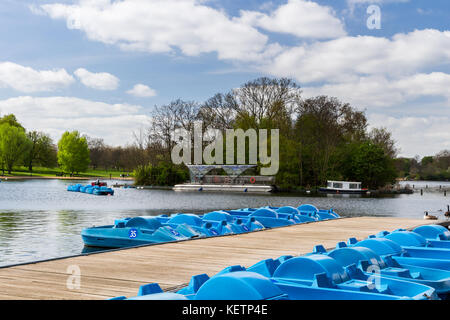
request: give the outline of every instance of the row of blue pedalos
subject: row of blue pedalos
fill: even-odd
[[[408,231],[401,229],[390,232],[384,231],[358,242],[354,237],[337,244],[335,249],[327,251],[322,245],[317,245],[311,253],[301,256],[282,256],[275,259],[263,260],[247,268],[239,265],[230,266],[210,278],[207,274],[194,275],[187,286],[175,292],[164,292],[157,283],[141,285],[137,296],[127,299],[134,300],[324,300],[396,300],[400,299],[427,300],[447,299],[450,291],[450,231],[441,225],[427,225]],[[111,299],[123,300],[128,298],[121,296]],[[236,215],[242,218],[246,215]]]
[[[291,225],[301,223],[340,218],[338,214],[332,210],[319,210],[314,205],[304,204],[296,208],[288,206],[280,207],[244,208],[246,209],[213,211],[203,215],[179,213],[171,215],[143,216],[115,220],[114,225],[99,226],[83,229],[81,235],[86,246],[92,247],[116,248],[184,240],[198,238],[250,232],[264,229]]]
[[[98,185],[92,184],[84,185],[80,184],[76,184],[74,185],[70,185],[67,187],[67,191],[84,193],[96,195],[114,195],[114,189],[110,188],[105,185]]]

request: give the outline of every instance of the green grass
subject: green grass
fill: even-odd
[[[62,169],[56,168],[35,167],[31,173],[27,167],[14,167],[13,171],[9,175],[5,169],[5,176],[24,176],[46,177],[61,176]],[[100,170],[88,169],[88,171],[73,175],[76,177],[102,177],[107,178],[111,177],[116,178],[120,177],[121,174],[129,174],[130,177],[132,177],[132,172],[113,170]],[[70,174],[66,173],[66,177],[70,177]],[[0,169],[0,175],[3,175],[2,171]]]

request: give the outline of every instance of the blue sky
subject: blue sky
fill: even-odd
[[[100,137],[113,146],[132,142],[132,131],[147,125],[153,107],[178,98],[202,102],[218,92],[226,92],[252,79],[262,76],[293,78],[302,88],[305,97],[321,94],[335,96],[361,110],[365,110],[371,126],[384,126],[392,131],[402,155],[409,156],[434,154],[444,149],[450,149],[450,132],[448,125],[450,118],[450,2],[443,0],[322,0],[248,1],[226,0],[45,0],[3,0],[0,5],[0,114],[15,113],[26,128],[46,131],[57,141],[64,130],[78,130],[93,137]],[[381,13],[381,29],[369,29],[367,7],[377,4]]]

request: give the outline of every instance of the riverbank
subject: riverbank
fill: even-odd
[[[7,174],[6,171],[2,172],[0,170],[0,179],[5,180],[39,179],[50,179],[73,180],[107,179],[127,180],[131,180],[135,179],[132,177],[130,172],[127,172],[115,170],[97,170],[91,169],[85,172],[78,173],[72,176],[68,173],[61,172],[61,169],[57,168],[35,167],[31,173],[28,168],[22,167],[15,167],[11,174]]]

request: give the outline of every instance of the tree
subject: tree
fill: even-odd
[[[230,92],[226,94],[219,93],[208,99],[201,107],[199,111],[199,117],[204,123],[205,127],[210,128],[218,129],[223,131],[227,129],[233,128],[236,112],[238,105],[235,96]]]
[[[24,163],[28,168],[30,172],[33,170],[33,165],[39,165],[52,168],[56,166],[57,162],[57,154],[56,147],[53,142],[49,135],[42,132],[35,131],[27,132],[27,136],[30,142],[30,146],[24,157]]]
[[[18,128],[20,127],[10,125],[7,121],[4,123],[0,124],[0,156],[2,167],[6,166],[9,174],[11,174],[12,168],[18,161],[22,159],[24,154],[26,153],[30,146],[30,142],[27,137],[23,128]]]
[[[173,140],[173,135],[176,129],[183,129],[193,133],[195,120],[199,120],[199,115],[200,105],[194,101],[186,101],[178,99],[168,104],[160,106],[155,106],[152,116],[152,121],[148,131],[149,135],[148,143],[152,145],[169,161],[172,148],[176,144]]]
[[[14,114],[9,114],[0,118],[0,125],[5,123],[18,128],[25,132],[25,128],[17,121],[17,119]]]
[[[81,137],[78,131],[68,132],[67,130],[62,136],[58,143],[58,155],[57,153],[58,162],[63,170],[71,173],[72,176],[75,173],[82,172],[87,170],[90,162],[90,157],[88,145],[87,141],[85,137]]]
[[[450,167],[450,150],[444,150],[435,155],[435,163],[438,168],[445,171],[449,171]]]
[[[178,183],[185,182],[189,177],[189,172],[187,168],[183,165],[175,165],[171,163],[165,162],[160,162],[154,166],[150,164],[146,165],[140,165],[134,170],[135,184],[138,185],[174,185]]]
[[[421,166],[426,167],[428,165],[433,163],[433,157],[431,156],[426,156],[422,158],[421,162]]]
[[[369,139],[376,144],[382,147],[385,152],[389,157],[394,158],[397,156],[398,150],[395,146],[395,142],[392,138],[392,134],[385,128],[374,128],[370,131],[369,135]]]
[[[105,153],[107,147],[105,144],[103,139],[97,138],[92,138],[86,135],[84,135],[87,141],[89,150],[90,158],[90,163],[94,170],[102,164],[103,164],[105,168]]]
[[[365,130],[367,125],[367,121],[364,113],[353,109],[348,103],[342,103],[338,99],[326,96],[319,96],[312,98],[306,99],[299,104],[297,109],[299,114],[295,124],[295,137],[300,143],[301,171],[301,179],[302,183],[316,185],[323,184],[329,177],[339,174],[335,171],[339,170],[335,155],[340,147],[354,141],[361,141],[365,136]]]
[[[340,156],[340,167],[345,177],[350,180],[356,181],[360,181],[369,188],[376,189],[394,181],[397,175],[393,159],[388,156],[380,145],[378,145],[370,141],[366,141],[362,143],[354,143],[347,145],[345,151]]]
[[[402,158],[398,158],[394,159],[394,164],[398,173],[399,177],[411,176],[410,175],[413,159],[406,158],[400,157]]]
[[[299,86],[292,80],[287,78],[275,79],[271,79],[266,77],[262,77],[246,83],[237,89],[233,90],[234,98],[236,102],[237,113],[236,118],[253,119],[255,123],[255,129],[259,128],[260,123],[265,119],[272,119],[277,118],[280,114],[282,118],[286,114],[292,115],[295,110],[295,105],[299,103],[301,91]]]

